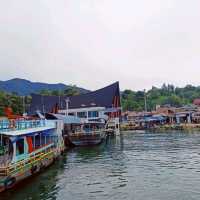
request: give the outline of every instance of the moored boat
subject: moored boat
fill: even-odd
[[[112,118],[108,120],[106,124],[106,128],[105,131],[107,135],[120,135],[120,125],[119,118],[113,118],[112,120]]]
[[[69,132],[68,130],[67,137],[68,139],[73,145],[78,146],[82,146],[97,145],[101,143],[105,138],[105,127],[104,129],[105,124],[100,122],[89,122],[85,123],[73,126],[71,130]]]
[[[55,159],[59,156],[64,149],[64,143],[62,135],[63,122],[58,120],[40,120],[6,120],[0,121],[0,192],[13,187],[19,182],[39,172],[46,167],[53,163]]]

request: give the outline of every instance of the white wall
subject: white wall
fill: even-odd
[[[76,117],[77,115],[77,113],[80,112],[86,112],[87,116],[87,118],[82,118],[84,119],[88,119],[92,120],[94,119],[105,118],[104,112],[106,108],[104,107],[83,107],[85,108],[70,109],[68,109],[68,113],[74,113]],[[88,112],[91,111],[96,111],[100,114],[99,115],[98,117],[88,118]],[[66,112],[66,110],[59,110],[58,113],[63,114],[67,113]]]

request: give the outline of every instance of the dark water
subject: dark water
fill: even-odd
[[[75,148],[70,151],[58,162],[39,175],[32,178],[20,185],[14,190],[0,194],[0,199],[13,200],[51,200],[55,199],[62,200],[86,200],[90,199],[105,200],[170,200],[200,200],[200,133],[175,133],[148,133],[144,134],[134,133],[124,133],[123,135],[112,138],[108,138],[106,142],[100,146],[91,148]]]

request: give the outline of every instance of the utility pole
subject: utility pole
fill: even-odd
[[[25,96],[22,96],[23,104],[23,114],[25,114],[25,109],[26,111],[25,106],[26,106],[25,103]]]
[[[68,112],[70,99],[68,98],[67,97],[65,101],[66,103],[66,110],[65,115],[68,116]]]
[[[45,113],[45,109],[44,100],[44,96],[41,96],[42,100],[42,111],[44,115]]]
[[[144,100],[145,108],[145,112],[147,112],[147,103],[146,90],[144,88]]]

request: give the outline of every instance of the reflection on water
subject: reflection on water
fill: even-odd
[[[129,132],[116,137],[109,137],[101,146],[82,148],[75,148],[66,153],[61,160],[56,163],[40,174],[26,181],[13,190],[0,194],[0,199],[11,200],[49,200],[56,199],[61,200],[98,199],[105,200],[109,199],[140,200],[162,200],[180,199],[181,200],[196,199],[200,200],[200,134],[196,133],[189,134],[176,132],[170,133],[133,133]]]

